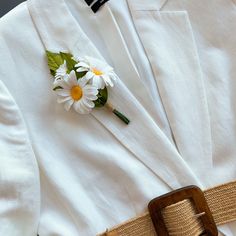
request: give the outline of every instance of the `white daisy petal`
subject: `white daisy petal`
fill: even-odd
[[[112,83],[110,77],[107,75],[103,75],[101,76],[104,81],[106,85],[110,85]]]
[[[89,69],[89,66],[86,62],[82,61],[78,63],[74,66],[77,67],[81,67]]]
[[[70,95],[70,91],[65,89],[58,89],[55,91],[57,95],[61,96],[65,96],[63,97],[68,96]]]
[[[60,86],[61,87],[64,89],[70,90],[68,89],[70,89],[70,85],[69,87],[68,82],[67,84],[63,78],[62,80],[60,80],[55,83],[54,82],[54,87]]]
[[[87,99],[83,99],[82,102],[85,106],[89,108],[93,108],[94,107],[94,103],[91,101]]]
[[[74,110],[78,113],[83,114],[88,114],[90,111],[89,107],[88,109],[84,104],[83,105],[81,101],[78,101],[74,103],[73,106]]]
[[[54,80],[53,85],[54,89],[55,88],[59,86],[60,86],[60,82],[59,84],[60,80]]]
[[[81,113],[81,108],[80,103],[81,105],[80,101],[76,101],[78,102],[74,102],[73,107],[76,112]]]
[[[65,101],[64,107],[66,111],[70,111],[69,110],[73,104],[74,102],[74,101],[70,99],[70,101],[69,99],[66,103]]]
[[[102,80],[100,79],[98,88],[100,89],[104,89],[106,85],[104,80]]]
[[[88,71],[85,76],[87,76],[85,77],[89,80],[95,76],[95,74],[93,72],[89,71]]]
[[[90,92],[88,91],[93,92],[94,92],[94,93],[98,91],[96,86],[88,84],[84,86],[84,90]]]
[[[57,100],[58,103],[63,103],[69,100],[70,100],[72,99],[68,96],[69,97],[58,97]]]
[[[86,77],[82,77],[84,78],[80,78],[77,83],[79,84],[77,85],[81,85],[79,86],[83,87],[87,84],[88,80]]]
[[[74,70],[72,70],[69,75],[68,81],[67,81],[70,86],[73,86],[77,84],[77,79],[76,74]]]
[[[96,89],[97,90],[89,89],[88,90],[84,90],[84,96],[89,97],[87,98],[92,97],[90,98],[98,97],[96,95],[98,94],[98,90]]]
[[[92,85],[98,88],[99,89],[103,88],[102,89],[105,87],[105,82],[104,84],[103,78],[102,80],[100,76],[94,76],[92,80]]]
[[[85,97],[85,98],[93,101],[97,100],[97,96],[93,94],[87,94],[83,96]]]
[[[89,70],[87,68],[79,67],[79,68],[75,70],[78,72],[85,72]]]
[[[65,76],[67,75],[67,65],[65,60],[64,63],[61,65],[60,66],[56,71],[55,79],[56,78],[57,79],[61,79]]]

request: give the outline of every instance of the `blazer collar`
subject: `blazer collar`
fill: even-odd
[[[125,81],[119,80],[114,89],[110,89],[109,99],[112,104],[127,115],[131,119],[131,123],[127,126],[123,125],[116,117],[107,113],[105,109],[95,109],[92,113],[95,119],[102,123],[121,143],[125,147],[155,174],[158,176],[172,188],[175,188],[192,183],[200,185],[200,183],[186,163],[178,153],[176,149],[160,129],[151,114],[153,114],[152,107],[149,96],[145,97],[148,93],[144,90],[140,93],[131,93],[126,84],[130,86],[129,81]],[[29,10],[43,43],[48,50],[57,51],[69,51],[76,56],[82,56],[87,55],[104,60],[100,53],[83,31],[80,26],[71,14],[64,0],[29,0],[28,3]],[[131,73],[135,75],[137,72],[133,66]],[[129,59],[128,66],[132,66],[130,58]],[[140,86],[143,84],[137,84]]]

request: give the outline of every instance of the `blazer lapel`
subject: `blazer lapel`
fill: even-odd
[[[106,54],[110,64],[114,67],[119,76],[128,88],[140,103],[147,111],[158,124],[172,142],[172,136],[168,121],[164,110],[161,101],[160,97],[157,90],[157,97],[152,97],[150,92],[145,82],[147,75],[142,73],[142,76],[140,75],[138,70],[130,54],[130,53],[114,15],[108,3],[107,3],[95,14],[92,13],[92,18],[93,24],[96,29],[100,34],[102,40],[107,50]],[[85,12],[84,5],[82,4],[75,4],[74,8],[75,7],[78,12],[82,12],[84,18],[88,17]],[[147,58],[147,62],[145,63],[149,63]]]
[[[192,183],[200,184],[198,180],[194,175],[190,168],[178,153],[175,147],[171,144],[169,140],[160,129],[145,107],[142,106],[137,98],[131,93],[122,80],[119,80],[113,89],[109,89],[109,100],[117,109],[125,113],[131,119],[131,123],[127,126],[103,108],[99,109],[94,109],[91,115],[105,126],[121,143],[125,147],[144,164],[171,187],[175,188]],[[28,2],[31,15],[46,48],[53,51],[69,51],[76,56],[80,56],[89,55],[104,60],[100,53],[85,34],[72,16],[63,0],[30,0]],[[51,14],[53,9],[53,17]]]
[[[212,154],[211,131],[210,122],[203,78],[193,34],[187,12],[167,12],[159,11],[162,6],[163,1],[158,4],[151,0],[147,1],[143,5],[140,1],[132,0],[128,0],[135,25],[142,41],[153,69],[163,102],[167,114],[177,147],[181,155],[186,161],[199,178],[203,178],[208,172],[209,168],[212,168]]]

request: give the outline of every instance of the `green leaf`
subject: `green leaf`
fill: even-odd
[[[94,100],[95,106],[96,107],[102,107],[106,104],[108,96],[108,92],[106,86],[104,89],[100,89],[98,90],[99,92],[97,96],[98,98],[95,102]]]
[[[65,62],[64,61],[60,54],[51,52],[47,50],[46,51],[47,58],[48,60],[48,64],[50,71],[53,76],[55,75],[56,71],[60,66],[61,65]]]
[[[85,76],[87,72],[87,71],[83,72],[76,72],[76,76],[78,80],[79,79]]]
[[[68,72],[69,73],[73,70],[75,69],[75,65],[78,63],[73,59],[72,60],[73,55],[69,53],[60,52],[60,55],[64,62],[64,60],[65,60],[67,64]]]

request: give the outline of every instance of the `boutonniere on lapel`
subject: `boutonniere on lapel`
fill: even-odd
[[[46,51],[50,71],[54,78],[53,85],[53,91],[58,95],[57,102],[63,104],[66,111],[73,109],[78,113],[83,114],[88,114],[95,108],[105,107],[114,114],[126,124],[129,124],[129,119],[124,115],[113,107],[113,105],[107,102],[108,98],[108,87],[113,87],[118,77],[110,66],[104,62],[92,57],[74,58],[72,54],[63,52],[57,53]]]

